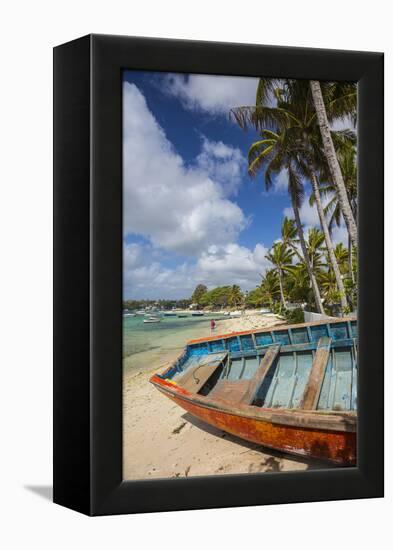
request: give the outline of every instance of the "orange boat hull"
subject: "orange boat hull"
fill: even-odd
[[[284,452],[317,459],[327,460],[342,465],[356,465],[356,431],[339,431],[302,427],[266,421],[258,418],[233,413],[220,407],[213,407],[198,400],[192,399],[192,395],[180,388],[155,375],[150,380],[156,387],[179,406],[207,423],[242,439]]]

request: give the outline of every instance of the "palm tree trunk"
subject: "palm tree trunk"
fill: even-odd
[[[342,174],[335,150],[331,135],[324,102],[322,93],[319,81],[310,80],[310,85],[319,126],[320,130],[326,158],[333,181],[338,191],[338,196],[342,213],[353,245],[357,245],[357,226],[350,204]]]
[[[299,210],[297,206],[292,202],[293,211],[294,209],[295,220],[297,227],[299,239],[303,255],[304,260],[310,280],[314,295],[317,309],[320,314],[325,314],[318,285],[316,279],[315,275],[312,269],[310,264],[310,260],[306,246],[305,242],[303,229],[300,218]]]
[[[284,294],[283,290],[282,279],[282,272],[280,268],[278,271],[279,278],[280,292],[282,304],[285,309],[286,307],[286,303]]]
[[[338,290],[339,289],[341,306],[343,311],[348,308],[348,304],[346,294],[338,264],[334,251],[333,243],[331,239],[322,204],[318,183],[314,169],[310,166],[309,166],[311,177],[311,182],[314,194],[321,227],[324,234],[326,244],[330,261],[335,277]]]
[[[349,265],[351,276],[351,280],[354,285],[355,283],[355,279],[354,275],[353,262],[352,245],[351,240],[348,235],[348,249],[349,261]]]

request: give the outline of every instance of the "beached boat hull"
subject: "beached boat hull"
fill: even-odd
[[[356,464],[356,431],[339,431],[329,430],[313,427],[302,427],[294,425],[281,424],[247,416],[245,411],[237,414],[223,408],[215,407],[213,403],[204,402],[202,397],[197,401],[188,393],[155,375],[150,380],[160,391],[189,413],[209,424],[242,439],[279,451],[320,460],[326,460],[341,465],[351,466]]]
[[[155,374],[150,380],[156,388],[185,410],[209,424],[245,440],[283,452],[349,466],[356,464],[357,396],[357,319],[349,318],[218,335],[190,341],[181,355],[163,374]]]

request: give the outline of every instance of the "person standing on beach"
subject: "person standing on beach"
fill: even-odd
[[[212,333],[215,330],[216,324],[214,319],[212,319],[210,323]]]

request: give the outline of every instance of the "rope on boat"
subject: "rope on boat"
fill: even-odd
[[[199,366],[195,368],[192,374],[193,377],[196,383],[198,384],[200,383],[200,379],[195,376],[196,371],[203,367],[210,366],[209,364],[202,364],[204,365],[199,365]]]

